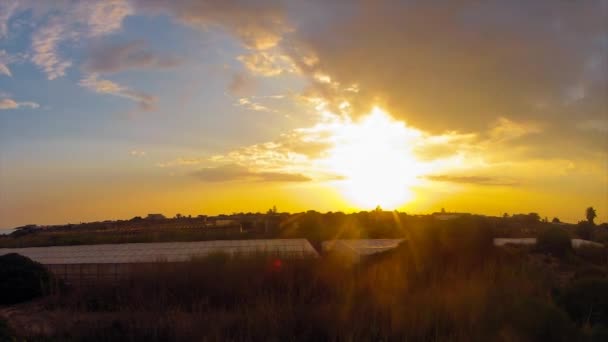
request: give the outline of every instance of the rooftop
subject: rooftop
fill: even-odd
[[[134,263],[169,262],[181,262],[215,253],[238,254],[268,253],[286,256],[318,256],[317,252],[306,239],[270,239],[266,240],[227,240],[188,242],[142,243],[64,246],[0,249],[0,255],[12,253],[18,253],[42,264],[84,264],[107,263]]]

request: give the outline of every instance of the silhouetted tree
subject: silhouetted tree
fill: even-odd
[[[556,217],[555,216],[552,220],[552,223],[561,223],[560,219]]]
[[[534,212],[526,215],[525,221],[528,223],[537,223],[541,222],[541,218],[539,214]]]
[[[592,225],[595,225],[594,220],[597,216],[596,211],[593,207],[588,207],[586,210],[586,217],[588,222]]]

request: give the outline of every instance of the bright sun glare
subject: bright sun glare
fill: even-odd
[[[337,182],[339,191],[355,205],[361,208],[373,208],[378,205],[385,209],[395,209],[405,204],[413,198],[411,187],[418,183],[418,177],[425,172],[425,166],[414,158],[412,151],[413,144],[421,134],[418,130],[409,128],[403,123],[395,120],[380,108],[374,108],[371,113],[357,121],[344,123],[335,131],[333,148],[329,152],[326,162],[331,170],[344,178]]]

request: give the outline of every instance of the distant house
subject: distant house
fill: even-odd
[[[442,212],[435,212],[431,214],[434,219],[444,221],[458,218],[467,214],[463,213],[457,213],[447,212],[443,207],[441,211]]]
[[[146,218],[146,219],[151,220],[163,220],[167,218],[162,214],[148,214]]]
[[[444,212],[438,213],[437,212],[432,214],[433,218],[437,220],[441,220],[443,221],[455,219],[464,215],[466,214],[460,213],[448,213]]]

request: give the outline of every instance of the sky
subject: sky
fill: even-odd
[[[428,213],[441,210],[496,215],[531,212],[573,223],[583,219],[588,205],[597,209],[599,221],[608,221],[608,1],[427,1],[334,1],[106,0],[68,1],[0,0],[0,229],[27,224],[55,224],[127,218],[159,212],[169,216],[265,211],[275,205],[281,211],[351,211],[381,208],[412,213]]]

